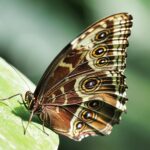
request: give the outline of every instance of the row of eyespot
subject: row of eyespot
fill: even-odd
[[[83,129],[83,128],[85,125],[85,123],[83,121],[91,121],[92,121],[92,118],[95,118],[96,114],[92,111],[88,111],[86,110],[82,112],[80,116],[81,116],[82,121],[79,121],[79,120],[75,122],[75,125],[76,129]],[[103,107],[103,103],[101,101],[97,100],[91,100],[91,101],[87,103],[87,107],[90,109],[94,110],[98,110],[102,108]]]

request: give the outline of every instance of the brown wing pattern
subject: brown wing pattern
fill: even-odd
[[[121,113],[126,110],[125,104],[127,100],[126,95],[126,90],[125,77],[123,74],[126,64],[126,49],[128,45],[128,38],[130,34],[130,29],[132,25],[132,16],[126,13],[121,13],[106,18],[96,23],[87,29],[78,37],[67,46],[56,58],[44,74],[34,94],[44,105],[42,113],[40,116],[43,121],[47,123],[57,132],[76,140],[79,140],[90,135],[94,135],[101,134],[106,135],[110,133],[113,125],[119,122]]]
[[[103,65],[99,66],[98,71],[102,70],[106,68],[107,70],[110,69],[113,70],[116,64],[116,68],[121,69],[119,68],[124,69],[125,65],[126,64],[122,63],[120,67],[119,64],[111,61],[118,61],[118,63],[123,62],[125,57],[126,55],[125,50],[128,45],[127,37],[130,35],[130,28],[132,25],[132,21],[131,23],[132,18],[131,16],[125,13],[120,13],[122,14],[117,14],[104,19],[96,23],[87,29],[77,38],[72,42],[65,47],[49,66],[41,79],[35,92],[35,96],[39,96],[44,95],[48,92],[52,90],[50,89],[58,86],[57,85],[64,81],[70,74],[72,75],[86,72],[96,70],[94,65],[93,67],[92,64],[97,62],[95,58],[96,57],[91,58],[87,58],[89,55],[86,54],[94,49],[92,48],[98,48],[98,46],[102,46],[100,51],[99,49],[99,55],[103,55],[106,56],[106,59],[110,57],[110,59],[107,63],[111,65],[109,69],[108,67],[110,65]],[[102,34],[103,36],[107,30],[107,34],[106,38],[98,40],[95,40],[95,35]],[[99,60],[100,62],[104,62],[105,60],[105,56],[103,60]],[[118,57],[118,59],[111,60],[115,57]],[[42,93],[40,90],[42,89]],[[106,52],[107,49],[107,54]],[[122,56],[122,61],[121,59]],[[90,66],[88,65],[91,64]],[[41,93],[43,94],[38,94]],[[42,88],[41,87],[42,84]]]

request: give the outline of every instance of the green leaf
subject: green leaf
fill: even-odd
[[[29,126],[25,135],[24,134],[24,127],[26,127],[30,114],[26,109],[22,103],[21,105],[22,100],[20,96],[18,96],[11,99],[9,99],[4,101],[0,100],[0,150],[3,149],[9,149],[34,150],[48,149],[51,150],[57,150],[59,142],[59,140],[58,135],[49,129],[45,127],[46,135],[43,131],[42,125],[37,117],[34,117],[29,125]],[[35,87],[29,80],[16,69],[11,66],[5,61],[1,58],[0,59],[0,99],[5,98],[6,98],[15,94],[20,93],[24,96],[26,91],[30,89],[32,91],[34,91]]]

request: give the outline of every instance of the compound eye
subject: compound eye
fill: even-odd
[[[25,102],[24,103],[26,108],[30,110],[32,110],[34,106],[35,101],[35,97],[34,97],[33,93],[32,93],[29,91],[27,91],[25,95]]]

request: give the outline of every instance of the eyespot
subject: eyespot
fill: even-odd
[[[107,36],[109,32],[107,30],[103,30],[105,31],[98,32],[95,37],[95,40],[99,41],[104,40]]]
[[[82,119],[86,121],[90,121],[91,119],[91,122],[93,117],[94,119],[94,113],[91,111],[84,111],[81,115]]]
[[[93,50],[92,51],[92,56],[97,58],[101,57],[106,53],[107,49],[105,46],[100,46],[98,47]]]
[[[100,82],[100,80],[96,78],[86,78],[88,79],[83,79],[85,80],[81,81],[81,86],[82,90],[87,91],[91,91],[95,90],[98,86]]]
[[[80,130],[86,125],[81,121],[77,121],[75,124],[76,129]]]
[[[96,66],[101,67],[107,64],[108,63],[108,59],[105,57],[101,58],[96,61]]]
[[[96,86],[98,81],[95,79],[91,79],[89,80],[88,80],[85,82],[85,86],[87,89],[91,89],[95,87]]]
[[[97,110],[103,107],[103,103],[99,100],[91,100],[91,101],[87,103],[88,108],[92,109],[93,111],[93,109],[96,110]]]

